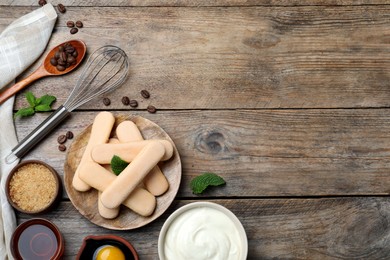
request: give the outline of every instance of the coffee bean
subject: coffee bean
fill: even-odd
[[[124,106],[125,104],[126,106],[130,104],[130,100],[129,97],[125,96],[121,98],[123,99],[121,100]]]
[[[58,49],[58,52],[57,50],[54,56],[55,59],[59,59],[60,57],[60,53],[61,53]]]
[[[65,52],[61,52],[60,56],[60,60],[61,58],[65,63],[67,60],[67,54]]]
[[[130,100],[130,103],[129,103],[131,107],[135,108],[136,106],[137,108],[138,104],[137,100]]]
[[[59,151],[66,151],[66,146],[64,144],[60,144],[58,147]]]
[[[66,135],[67,139],[73,139],[74,135],[73,136],[73,132],[69,131],[67,131]]]
[[[66,9],[64,5],[63,4],[59,4],[58,3],[57,8],[60,13],[65,13],[66,11]]]
[[[156,113],[156,108],[154,106],[150,105],[147,107],[147,111],[150,113]]]
[[[71,34],[76,34],[78,31],[78,29],[76,28],[72,28],[70,31]]]
[[[108,98],[103,98],[103,103],[105,106],[109,106],[111,103],[110,99]]]
[[[78,55],[76,48],[72,46],[70,42],[67,42],[60,46],[59,46],[57,51],[55,52],[54,57],[51,58],[50,62],[52,65],[57,67],[57,70],[62,71],[71,66],[72,65],[76,64],[77,62],[76,58]]]
[[[148,99],[150,97],[150,93],[146,90],[142,90],[141,93],[142,97],[145,97],[143,98]]]
[[[50,60],[51,65],[56,66],[58,65],[58,62],[56,58],[52,57]]]
[[[77,26],[75,27],[82,28],[83,27],[83,23],[80,21],[76,21],[75,25]]]
[[[46,0],[39,0],[38,4],[41,6],[43,6],[47,4]]]
[[[60,145],[61,144],[65,143],[67,139],[66,135],[59,135],[57,139],[57,141]]]
[[[73,65],[76,61],[76,59],[72,56],[68,56],[67,61],[68,63]]]
[[[65,48],[65,52],[68,54],[72,54],[75,50],[76,49],[72,46],[68,46]]]
[[[57,60],[59,66],[60,65],[65,67],[66,64],[65,61],[64,62],[61,58]]]
[[[67,27],[71,28],[75,26],[75,23],[72,21],[67,21],[66,26],[67,24]]]
[[[64,71],[66,68],[65,67],[61,65],[57,65],[56,68],[58,71]]]

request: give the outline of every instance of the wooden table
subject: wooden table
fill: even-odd
[[[63,176],[65,153],[58,151],[56,137],[70,129],[77,135],[90,123],[99,111],[108,110],[118,114],[140,115],[157,123],[171,136],[178,148],[183,165],[181,186],[175,200],[167,212],[155,221],[139,229],[128,231],[113,231],[94,225],[79,214],[65,194],[57,209],[43,216],[58,225],[66,240],[65,259],[74,259],[84,237],[88,235],[115,234],[124,237],[134,245],[142,259],[158,259],[157,244],[160,229],[169,215],[181,206],[194,201],[212,201],[225,206],[235,213],[245,228],[249,243],[248,259],[389,259],[390,253],[390,116],[390,2],[385,0],[251,1],[154,0],[146,1],[79,1],[63,0],[68,12],[60,14],[48,48],[70,39],[83,39],[91,52],[104,44],[114,44],[124,49],[130,57],[130,78],[120,89],[106,96],[112,100],[108,108],[98,99],[80,108],[24,159],[42,159],[51,165]],[[26,89],[37,95],[52,94],[58,98],[55,108],[64,103],[80,74],[79,70],[63,77],[42,79]],[[4,0],[0,7],[0,30],[16,18],[37,8],[37,1],[29,0],[12,1]],[[200,196],[192,194],[188,184],[192,178],[206,171],[216,172],[226,180],[226,186],[212,189]],[[49,114],[42,113],[29,118],[15,120],[18,137],[23,138]],[[66,25],[67,20],[81,20],[85,25],[77,34],[71,35]],[[121,104],[121,99],[124,95],[139,101],[137,110]],[[27,105],[22,93],[17,95],[15,110]],[[141,89],[150,90],[151,98],[147,100],[140,98]],[[145,110],[150,103],[158,109],[157,113],[151,114]],[[17,214],[19,223],[30,219],[29,215]],[[21,77],[33,70],[42,62],[42,58]],[[52,0],[53,6],[61,2]]]

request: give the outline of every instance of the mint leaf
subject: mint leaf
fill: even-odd
[[[40,104],[42,105],[38,105],[34,108],[36,112],[46,112],[51,111],[51,109],[50,105],[46,104]]]
[[[30,107],[34,107],[36,104],[36,98],[33,94],[33,93],[29,91],[29,92],[26,93],[25,96],[30,106]]]
[[[111,167],[114,173],[114,174],[119,175],[129,164],[129,163],[123,160],[118,156],[114,155],[112,159],[111,160]]]
[[[33,108],[31,107],[27,108],[22,108],[19,110],[14,114],[14,118],[19,117],[17,116],[24,117],[31,116],[35,114],[35,112]]]
[[[52,110],[51,108],[51,104],[56,100],[55,96],[48,95],[46,94],[39,98],[36,98],[32,92],[26,92],[25,96],[30,106],[30,107],[20,109],[20,110],[16,112],[14,116],[15,118],[18,116],[24,117],[31,116],[35,114],[35,112],[47,112]]]
[[[218,186],[222,185],[226,183],[224,179],[214,173],[205,173],[196,177],[190,182],[190,186],[194,194],[200,194],[209,186]]]
[[[56,98],[55,96],[47,95],[47,94],[37,99],[36,104],[37,105],[46,105],[51,106],[51,105],[55,100],[56,102]]]

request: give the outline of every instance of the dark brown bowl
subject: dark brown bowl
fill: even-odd
[[[136,251],[132,245],[126,240],[121,237],[113,235],[108,235],[92,236],[92,235],[84,238],[82,244],[76,257],[76,260],[92,259],[95,250],[101,246],[106,245],[112,245],[117,247],[121,249],[125,256],[127,260],[139,260],[138,255]]]
[[[57,226],[50,221],[40,218],[34,218],[36,219],[31,219],[19,225],[14,232],[11,239],[11,251],[13,256],[16,260],[29,259],[32,257],[35,259],[61,259],[64,252],[64,240]]]
[[[27,160],[15,166],[11,171],[6,181],[6,193],[8,201],[14,209],[22,213],[30,214],[31,215],[35,215],[45,213],[51,210],[58,202],[61,196],[62,191],[62,187],[61,180],[59,176],[55,170],[50,166],[44,162],[37,160]],[[35,211],[31,211],[24,209],[20,207],[12,200],[10,192],[10,182],[14,174],[22,167],[27,165],[30,164],[38,164],[42,165],[47,168],[51,172],[54,177],[56,188],[55,194],[52,200],[43,208],[39,210]]]

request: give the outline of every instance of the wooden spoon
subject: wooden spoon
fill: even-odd
[[[80,64],[84,57],[86,53],[87,48],[84,42],[79,40],[71,40],[60,44],[52,49],[47,55],[42,65],[35,71],[26,78],[17,83],[11,87],[8,88],[0,94],[0,105],[9,98],[36,80],[48,76],[58,76],[63,75],[75,69]],[[69,43],[77,50],[78,54],[76,58],[76,63],[70,66],[63,71],[59,71],[55,66],[51,65],[50,60],[55,54],[58,50],[60,46],[64,45],[65,43]]]

